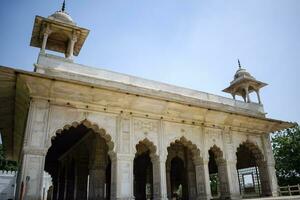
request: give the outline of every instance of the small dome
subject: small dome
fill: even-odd
[[[58,21],[64,23],[70,24],[72,25],[76,25],[76,24],[73,20],[69,14],[63,11],[56,11],[55,13],[48,17],[48,19],[55,20],[53,21]]]
[[[244,77],[253,78],[250,73],[245,70],[246,69],[239,68],[235,74],[234,77],[234,79],[236,79],[240,77]]]

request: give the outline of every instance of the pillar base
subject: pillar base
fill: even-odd
[[[156,197],[158,198],[153,198],[153,200],[168,200],[168,198],[164,197]]]
[[[199,197],[195,198],[198,200],[210,200],[211,199],[210,196],[201,196]]]
[[[242,196],[238,194],[234,194],[236,195],[233,194],[231,195],[230,195],[226,197],[221,198],[219,199],[229,200],[227,199],[234,200],[238,200],[242,199]]]

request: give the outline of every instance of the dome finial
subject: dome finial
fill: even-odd
[[[62,6],[61,11],[64,12],[65,10],[65,0],[64,0]]]
[[[238,60],[238,66],[240,70],[241,68],[241,66],[239,58]]]

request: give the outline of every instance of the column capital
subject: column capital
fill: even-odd
[[[24,156],[25,155],[29,155],[28,154],[32,155],[45,156],[46,156],[47,152],[48,149],[46,148],[29,147],[28,147],[29,146],[25,147],[24,147],[22,152]]]

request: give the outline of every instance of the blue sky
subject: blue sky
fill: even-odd
[[[221,91],[228,85],[237,69],[237,59],[241,59],[241,64],[257,79],[270,84],[261,90],[262,100],[268,117],[287,121],[300,122],[300,86],[299,82],[300,76],[300,0],[159,0],[67,0],[66,10],[80,26],[90,29],[90,34],[75,62],[138,76],[145,78],[173,84],[215,94],[231,97]],[[36,61],[39,50],[29,46],[32,28],[35,15],[48,16],[61,7],[61,0],[2,0],[0,6],[0,65],[9,66],[32,71],[33,65]]]

